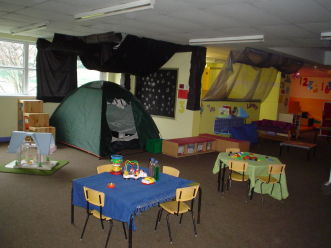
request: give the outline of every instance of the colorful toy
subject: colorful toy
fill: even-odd
[[[139,171],[139,165],[137,161],[131,161],[127,160],[124,165],[123,170],[124,170],[123,174],[123,178],[125,179],[129,179],[132,178],[136,180],[137,180],[141,177],[146,177],[147,175],[147,173],[146,173],[142,170]]]
[[[147,184],[145,185],[154,184],[155,183],[155,179],[152,177],[146,177],[141,180],[142,184]]]
[[[122,168],[121,163],[123,160],[122,161],[123,156],[121,155],[111,155],[111,160],[113,163],[112,171],[110,173],[114,175],[121,175],[122,173]]]
[[[114,188],[115,186],[115,184],[113,183],[109,183],[108,186],[110,188]]]
[[[261,161],[265,160],[264,158],[260,158],[256,157],[253,153],[243,152],[240,152],[236,153],[231,153],[228,155],[232,157],[230,158],[237,158],[239,160],[246,160],[257,161]],[[271,161],[273,160],[268,159]]]

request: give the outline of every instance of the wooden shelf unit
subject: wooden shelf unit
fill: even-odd
[[[42,113],[43,111],[43,101],[41,100],[18,100],[18,131],[27,131],[24,127],[24,113]]]
[[[197,136],[195,137],[181,138],[175,139],[163,140],[162,143],[162,153],[171,156],[176,157],[176,158],[188,156],[202,154],[212,152],[216,151],[215,150],[216,144],[216,140],[212,138]],[[201,149],[199,152],[198,145]]]
[[[43,100],[18,100],[18,131],[33,132],[48,133],[52,133],[55,140],[55,127],[49,126],[49,114],[43,112]]]
[[[211,134],[207,134],[205,133],[203,134],[199,134],[199,136],[211,138],[215,139],[216,141],[215,151],[220,152],[225,152],[225,149],[228,148],[238,148],[243,152],[249,152],[250,144],[250,142],[236,139],[230,138],[225,137]]]

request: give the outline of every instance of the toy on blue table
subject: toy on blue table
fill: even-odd
[[[137,180],[141,177],[146,177],[147,175],[147,173],[146,173],[142,170],[139,171],[139,165],[137,161],[131,161],[127,160],[124,165],[123,170],[123,178],[126,179],[132,178],[136,180]]]
[[[116,155],[111,155],[111,160],[113,163],[112,171],[110,173],[114,175],[121,175],[122,173],[121,169],[122,169],[121,163],[123,158],[123,156],[122,155],[118,155],[114,154]]]

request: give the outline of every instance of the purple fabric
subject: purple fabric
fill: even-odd
[[[279,121],[275,121],[264,119],[260,121],[254,121],[251,123],[255,123],[257,126],[257,130],[270,131],[268,132],[282,133],[287,134],[290,128],[296,128],[296,125],[290,123]]]

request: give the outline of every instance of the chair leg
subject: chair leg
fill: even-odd
[[[227,180],[227,193],[229,190],[229,186],[231,183],[231,179],[229,177]]]
[[[103,230],[104,230],[103,220],[100,216],[101,225]]]
[[[194,227],[195,237],[197,237],[197,234],[195,222],[194,215],[193,211],[191,211],[192,215],[193,225]]]
[[[105,248],[107,248],[107,245],[109,240],[110,234],[112,230],[113,223],[112,220],[109,220],[110,226],[107,238],[105,246]]]
[[[263,182],[262,181],[260,186],[261,192],[261,200],[263,204],[263,199],[262,186]]]
[[[81,236],[80,240],[82,240],[85,230],[85,229],[87,225],[88,220],[90,215],[88,213],[85,223]]]
[[[181,221],[182,221],[183,214],[181,214],[180,221],[179,220],[179,225],[181,225]]]
[[[126,241],[127,239],[127,235],[125,225],[123,221],[122,223],[123,228],[124,232]]]
[[[270,194],[271,196],[274,188],[274,185],[273,183],[272,189]]]
[[[171,245],[172,244],[172,240],[170,227],[169,218],[169,212],[166,217],[167,222],[168,230],[170,241]]]
[[[226,191],[229,192],[229,178],[227,178],[225,184],[226,182]],[[224,190],[223,193],[222,198],[224,198]]]
[[[250,181],[248,178],[247,183],[247,198],[245,202],[249,201],[248,200],[249,194],[250,185]]]
[[[158,212],[155,226],[155,231],[156,231],[158,223],[160,220],[160,216],[163,209],[164,208],[160,208]]]
[[[162,218],[163,209],[162,208],[160,209],[161,211],[158,221],[160,224],[161,216]]]
[[[252,200],[253,198],[254,190],[254,186],[251,190],[251,195],[250,199]]]
[[[281,197],[281,201],[283,202],[282,189],[281,184],[279,182],[280,187]]]

